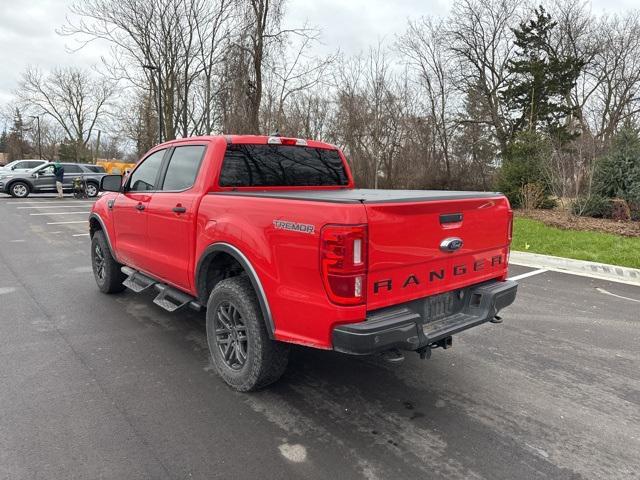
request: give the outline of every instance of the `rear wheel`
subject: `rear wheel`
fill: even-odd
[[[104,293],[115,293],[123,291],[125,287],[122,282],[126,279],[126,275],[121,272],[122,265],[114,260],[103,232],[100,230],[94,233],[91,243],[91,255],[94,277],[99,288]]]
[[[259,389],[277,381],[285,371],[288,362],[289,350],[288,344],[271,340],[268,335],[256,295],[249,279],[242,275],[220,281],[211,292],[207,307],[207,337],[210,351],[214,366],[224,381],[236,390],[245,392]]]
[[[10,187],[9,191],[12,196],[16,198],[25,198],[29,195],[30,191],[29,185],[23,182],[14,182]]]

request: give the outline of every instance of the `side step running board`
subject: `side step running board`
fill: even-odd
[[[122,282],[126,287],[137,293],[139,293],[153,287],[159,292],[153,301],[157,305],[170,312],[174,312],[182,308],[187,306],[192,309],[198,311],[202,310],[203,306],[193,297],[166,284],[160,282],[148,276],[129,267],[123,266],[120,270],[129,277]]]
[[[128,267],[122,267],[121,271],[129,277],[122,282],[128,288],[137,293],[143,292],[151,287],[157,283],[156,281],[149,277]]]

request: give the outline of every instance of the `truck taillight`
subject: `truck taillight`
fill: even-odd
[[[331,301],[341,305],[356,305],[364,303],[366,298],[367,260],[367,225],[326,225],[321,232],[320,259],[322,276],[325,288]]]

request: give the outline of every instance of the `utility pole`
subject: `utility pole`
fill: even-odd
[[[39,159],[42,159],[41,137],[40,121],[40,117],[38,116],[30,116],[30,118],[35,119],[36,119],[37,125],[37,137],[38,149]]]
[[[154,77],[153,72],[157,72],[158,79],[157,80],[157,90],[156,88],[157,96],[158,122],[158,143],[162,143],[163,139],[163,118],[162,99],[162,95],[161,88],[162,82],[161,71],[159,67],[149,64],[147,64],[141,66],[151,72],[152,79],[153,81]]]

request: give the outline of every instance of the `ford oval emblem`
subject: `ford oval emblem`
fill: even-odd
[[[463,240],[457,237],[450,237],[443,240],[440,244],[440,249],[445,252],[451,252],[455,251],[459,249],[463,246]]]

